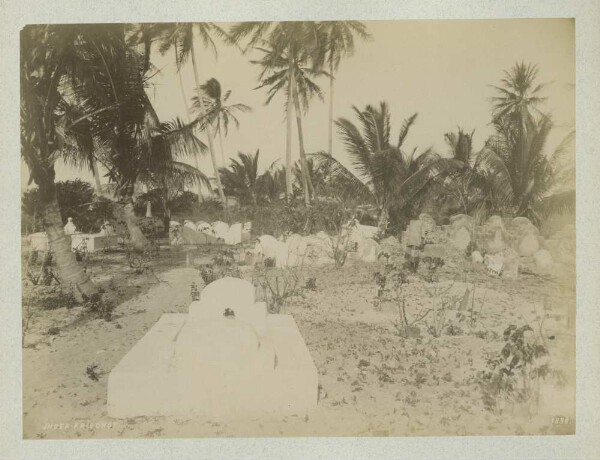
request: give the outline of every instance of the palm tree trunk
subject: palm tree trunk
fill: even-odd
[[[134,211],[133,200],[131,196],[127,196],[124,200],[117,202],[114,209],[117,216],[118,220],[124,222],[128,230],[132,247],[136,252],[142,252],[145,248],[148,241],[137,224]]]
[[[378,221],[378,229],[381,234],[385,234],[387,230],[388,223],[389,219],[389,215],[388,210],[386,206],[385,206],[381,209]]]
[[[210,127],[209,123],[206,130],[211,158],[218,191],[220,199],[222,202],[224,207],[227,208],[227,204],[224,193],[219,174],[215,153],[213,136]],[[195,50],[192,42],[190,53],[191,55],[195,80],[199,101],[202,102],[202,96],[200,88],[200,83],[198,70],[195,57]],[[199,103],[202,109],[200,116],[204,115],[203,103]]]
[[[293,108],[292,89],[292,83],[293,79],[292,74],[293,62],[293,58],[290,47],[288,50],[289,59],[288,78],[288,91],[287,96],[286,119],[286,173],[285,177],[286,181],[286,199],[289,203],[292,195],[292,161],[291,157],[292,137],[292,112]]]
[[[219,140],[222,163],[222,166],[225,167],[224,149],[223,144],[222,133],[220,129],[219,130]]]
[[[175,57],[177,68],[178,66],[177,72],[179,81],[179,85],[181,94],[186,110],[188,124],[191,120],[191,116],[187,98],[186,96],[182,78],[180,69],[179,68],[179,61],[176,48],[174,46]],[[199,182],[197,186],[197,191],[199,199],[203,203],[204,199],[202,192],[202,184]],[[195,152],[193,156],[194,162],[194,166],[199,170],[198,152]]]
[[[64,228],[56,196],[49,202],[44,211],[44,226],[48,239],[49,246],[52,250],[54,254],[62,286],[66,288],[72,288],[73,293],[77,301],[81,302],[90,297],[99,294],[98,288],[95,285],[77,262],[74,254],[71,249],[71,245],[70,238],[64,232]]]
[[[294,100],[298,131],[299,149],[303,185],[304,191],[305,203],[308,207],[310,204],[311,196],[314,196],[314,189],[308,171],[308,167],[304,147],[302,125],[299,99],[294,82],[292,80],[292,85]]]
[[[96,188],[97,194],[99,197],[102,193],[102,189],[98,168],[97,161],[94,159],[92,159],[92,167]]]
[[[330,62],[330,80],[329,103],[329,114],[328,137],[328,152],[331,157],[332,151],[333,127],[333,110],[334,88],[333,63]]]

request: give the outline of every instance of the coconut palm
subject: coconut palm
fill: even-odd
[[[309,175],[305,149],[302,122],[302,113],[307,111],[310,99],[315,96],[322,100],[323,96],[319,87],[313,79],[325,73],[317,69],[311,64],[312,56],[301,48],[289,47],[280,52],[275,45],[269,44],[267,48],[256,48],[264,55],[258,60],[251,61],[261,66],[262,70],[260,77],[261,81],[258,88],[268,87],[267,105],[278,93],[283,92],[286,96],[286,111],[288,127],[291,120],[291,109],[295,110],[298,133],[299,151],[301,166],[305,204],[310,204],[311,196],[314,196],[314,188]],[[293,52],[292,58],[286,53]]]
[[[191,58],[196,88],[196,97],[201,101],[202,97],[199,71],[195,53],[195,42],[200,41],[204,47],[211,49],[216,57],[217,55],[217,49],[213,37],[218,37],[224,39],[228,38],[226,32],[219,26],[211,22],[205,22],[201,23],[177,23],[168,25],[163,29],[160,50],[163,54],[171,48],[175,50],[175,57],[178,73],[182,66]],[[214,146],[214,138],[211,130],[207,130],[208,145],[211,157],[216,184],[220,198],[224,206],[226,206],[226,202],[219,176]],[[186,102],[186,108],[189,107],[187,102],[180,75],[180,85],[183,97]],[[201,105],[197,108],[201,110],[207,110]],[[197,160],[196,167],[198,167]]]
[[[292,180],[293,176],[291,152],[292,134],[292,112],[295,104],[299,131],[300,157],[304,172],[305,203],[309,205],[311,184],[306,169],[306,159],[301,132],[301,121],[299,115],[300,106],[295,99],[294,85],[295,69],[300,65],[305,66],[309,60],[313,61],[318,57],[319,45],[323,38],[323,34],[315,22],[247,22],[234,24],[229,31],[229,41],[237,44],[247,40],[245,51],[259,44],[267,44],[268,50],[263,49],[264,55],[260,62],[263,67],[263,71],[260,76],[261,86],[265,86],[264,76],[268,73],[272,73],[269,78],[280,81],[275,87],[275,92],[284,89],[286,97],[286,194],[288,201],[292,194]],[[301,87],[297,86],[299,97],[302,98]],[[314,62],[312,66],[313,73],[315,67]]]
[[[323,60],[328,69],[330,83],[329,96],[328,144],[328,153],[332,155],[333,131],[334,81],[342,58],[353,55],[355,48],[355,36],[363,40],[367,40],[371,37],[363,23],[359,21],[325,21],[318,23],[326,35],[321,48]]]
[[[202,84],[201,89],[203,96],[201,101],[196,95],[193,99],[193,107],[207,122],[206,129],[213,129],[215,134],[218,132],[222,163],[225,167],[225,161],[223,143],[223,132],[227,136],[230,123],[233,122],[238,129],[239,127],[239,121],[236,115],[238,113],[245,113],[251,111],[250,106],[241,103],[231,104],[227,104],[228,100],[231,95],[231,90],[228,90],[223,93],[221,85],[214,77]]]
[[[64,286],[71,289],[78,300],[98,295],[98,289],[76,261],[71,249],[70,240],[65,234],[57,200],[55,181],[55,162],[61,157],[62,149],[69,134],[65,113],[69,105],[64,97],[66,87],[76,80],[89,86],[91,91],[98,88],[93,79],[95,69],[89,65],[88,56],[97,54],[101,47],[110,46],[106,36],[100,36],[92,26],[29,25],[21,30],[21,66],[20,70],[21,88],[21,154],[27,165],[30,173],[29,183],[33,182],[38,186],[42,200],[44,228],[47,234],[50,247],[54,253],[61,281]],[[106,110],[110,104],[96,106],[97,111]]]
[[[572,136],[567,137],[552,154],[546,155],[545,146],[548,135],[553,127],[550,116],[543,115],[538,117],[528,117],[521,129],[500,121],[495,123],[497,133],[490,137],[486,143],[487,148],[503,159],[511,178],[513,193],[513,204],[517,215],[528,217],[539,223],[541,219],[539,208],[545,199],[548,209],[549,196],[557,171],[557,165],[560,158],[569,147]],[[527,161],[521,162],[524,157]],[[558,194],[555,200],[559,200]]]
[[[364,110],[352,107],[359,122],[358,126],[344,118],[336,120],[338,131],[345,146],[352,169],[347,168],[338,160],[325,153],[314,154],[318,160],[329,167],[333,178],[340,190],[348,197],[354,197],[375,205],[378,210],[378,225],[382,232],[387,229],[390,211],[401,213],[414,197],[426,186],[429,181],[449,171],[463,168],[459,160],[442,158],[428,149],[417,155],[415,147],[409,154],[402,149],[407,134],[417,119],[417,113],[406,119],[400,129],[397,144],[391,144],[391,117],[386,102],[381,102],[378,108],[368,104]]]
[[[449,149],[449,155],[463,164],[464,168],[439,178],[444,185],[446,190],[459,202],[463,213],[471,215],[476,211],[480,213],[499,212],[509,204],[512,197],[512,187],[509,173],[504,163],[500,157],[487,147],[478,152],[473,151],[473,139],[474,131],[468,133],[459,127],[457,132],[447,133],[444,137]]]
[[[171,205],[174,200],[181,195],[187,187],[200,183],[209,186],[210,184],[209,178],[196,168],[178,160],[194,155],[199,149],[199,141],[192,136],[191,131],[179,118],[175,120],[161,123],[153,135],[151,156],[148,163],[148,167],[140,173],[139,181],[147,185],[150,189],[154,189],[163,209],[163,220],[165,233],[168,233],[171,216]]]

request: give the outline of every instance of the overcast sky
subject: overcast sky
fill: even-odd
[[[575,52],[574,21],[570,19],[479,20],[367,21],[366,25],[373,38],[370,42],[358,42],[355,54],[342,61],[336,78],[334,116],[353,119],[352,104],[362,108],[367,104],[376,104],[384,100],[388,102],[392,116],[392,138],[396,137],[403,120],[416,112],[420,115],[405,142],[405,147],[424,149],[432,145],[439,154],[446,152],[444,134],[460,126],[469,131],[475,130],[474,147],[477,151],[492,132],[490,125],[492,84],[498,84],[504,72],[518,61],[536,63],[539,68],[539,83],[549,83],[542,92],[549,100],[540,108],[552,114],[555,124],[546,146],[546,153],[550,153],[575,126]],[[259,148],[261,153],[260,169],[264,169],[277,159],[285,156],[284,96],[277,97],[265,107],[266,90],[256,90],[259,67],[248,62],[258,55],[242,55],[239,50],[217,42],[218,58],[210,50],[198,49],[197,56],[201,82],[213,77],[219,80],[224,90],[232,90],[231,103],[244,103],[252,107],[252,112],[239,115],[240,128],[231,127],[228,137],[224,141],[226,157],[236,156],[238,152],[253,153]],[[151,60],[160,72],[150,80],[149,95],[161,119],[166,120],[177,116],[186,119],[186,110],[180,89],[172,52],[162,57],[157,52]],[[327,149],[328,80],[324,78],[319,81],[326,100],[313,100],[304,120],[305,149],[308,153]],[[57,164],[57,181],[79,177],[92,182],[92,174]],[[191,98],[195,85],[190,61],[181,71],[187,97]],[[333,154],[345,162],[343,146],[334,134]],[[213,175],[208,157],[200,161],[201,170]],[[297,140],[294,121],[293,158],[298,159]],[[24,188],[28,174],[24,166],[22,176]]]

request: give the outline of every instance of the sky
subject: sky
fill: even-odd
[[[336,78],[334,93],[334,118],[344,117],[354,121],[352,106],[360,108],[383,101],[388,103],[392,119],[392,139],[396,138],[403,120],[415,113],[419,115],[404,144],[406,150],[432,148],[443,155],[447,150],[443,135],[460,127],[468,131],[475,130],[474,149],[479,150],[493,130],[490,125],[492,86],[499,84],[504,72],[518,62],[535,63],[539,68],[538,82],[547,84],[541,93],[549,99],[539,108],[553,116],[554,126],[546,145],[546,154],[550,154],[567,134],[575,128],[575,28],[573,19],[508,19],[504,20],[429,20],[365,21],[372,38],[369,42],[358,41],[354,55],[342,60]],[[250,63],[258,54],[244,54],[217,41],[217,56],[210,50],[197,47],[196,53],[201,82],[216,77],[224,90],[231,90],[230,103],[245,103],[253,108],[251,112],[239,115],[240,127],[231,126],[228,136],[224,140],[225,162],[239,152],[253,153],[260,148],[259,169],[264,170],[277,158],[284,164],[285,140],[284,96],[277,96],[266,106],[266,89],[255,89],[258,85],[259,66]],[[155,52],[151,59],[158,72],[149,82],[148,94],[161,120],[187,116],[174,61],[173,52],[162,56]],[[328,149],[328,78],[318,80],[325,100],[313,99],[303,119],[305,150],[309,153]],[[91,173],[57,163],[57,180],[79,178],[93,182]],[[192,65],[189,61],[181,70],[186,98],[191,99],[195,86]],[[343,146],[334,130],[333,155],[348,165]],[[212,167],[208,155],[200,160],[200,168],[212,176]],[[296,124],[294,119],[293,160],[298,159]],[[22,188],[26,187],[28,174],[25,165],[22,172]],[[217,157],[221,166],[218,144]]]

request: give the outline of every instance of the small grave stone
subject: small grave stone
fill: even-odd
[[[73,221],[72,217],[68,217],[68,221],[66,225],[64,227],[64,233],[67,235],[71,235],[76,233],[77,231],[77,229]]]
[[[519,274],[520,259],[517,252],[510,248],[505,248],[501,254],[503,262],[502,277],[508,279],[517,279]]]
[[[463,226],[458,228],[451,237],[451,241],[455,247],[463,251],[468,247],[471,241],[471,232],[467,228]]]
[[[526,257],[530,257],[534,255],[539,249],[539,241],[537,236],[532,233],[528,233],[521,237],[518,242],[517,249],[520,256]]]
[[[472,263],[474,264],[478,264],[483,263],[484,260],[483,257],[479,251],[473,251],[471,255]]]
[[[501,254],[495,254],[493,255],[487,254],[484,258],[484,264],[489,274],[500,277],[503,269],[503,264],[504,260]]]
[[[229,228],[225,239],[225,243],[229,245],[236,245],[242,242],[242,223],[235,223]]]
[[[553,263],[552,255],[548,250],[544,249],[540,249],[533,256],[537,271],[542,274],[546,274],[549,273]]]

